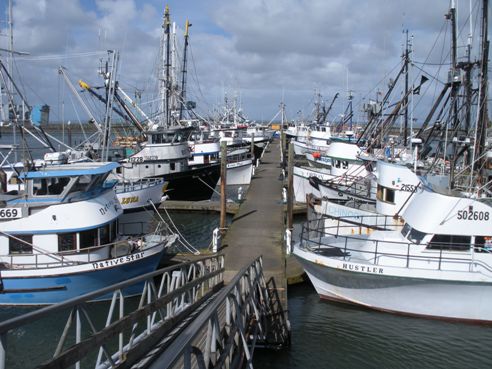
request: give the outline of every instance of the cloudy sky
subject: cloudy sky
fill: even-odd
[[[286,104],[288,118],[311,114],[314,91],[318,88],[328,104],[336,92],[341,93],[330,115],[333,120],[343,112],[347,103],[347,89],[353,91],[355,111],[360,112],[360,104],[376,97],[376,91],[386,91],[388,80],[398,72],[405,37],[403,30],[408,29],[414,48],[412,57],[416,64],[410,75],[416,79],[423,62],[440,64],[449,57],[441,42],[450,36],[444,16],[451,2],[445,0],[375,0],[369,1],[339,0],[173,0],[168,2],[172,18],[182,33],[186,18],[190,20],[189,99],[196,100],[200,112],[206,114],[223,101],[224,93],[230,98],[237,96],[245,113],[252,119],[270,120],[277,112],[282,97]],[[75,103],[57,72],[58,65],[66,67],[73,81],[83,79],[94,85],[101,84],[97,70],[107,48],[120,50],[119,81],[130,95],[138,87],[147,97],[154,93],[156,68],[164,7],[167,3],[157,0],[13,0],[15,50],[28,52],[30,56],[16,58],[14,73],[31,104],[48,103],[51,107],[51,120],[86,118],[79,107],[74,110]],[[470,0],[457,1],[460,24],[460,44],[464,44],[469,31],[463,20],[468,18]],[[6,8],[3,0],[2,34],[6,34]],[[473,0],[472,7],[475,13],[481,2]],[[4,36],[0,40],[6,49],[8,39]],[[474,36],[478,41],[479,30],[475,25]]]

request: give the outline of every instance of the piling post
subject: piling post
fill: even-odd
[[[221,193],[220,200],[220,230],[222,235],[226,234],[225,233],[226,225],[226,183],[227,161],[227,144],[224,140],[221,143],[221,163],[220,172],[221,180],[220,195]]]
[[[71,125],[71,121],[68,121],[67,124],[68,143],[68,146],[71,147],[72,147],[72,134]]]
[[[254,133],[252,133],[251,138],[251,142],[250,149],[251,155],[254,159],[254,153],[255,141],[255,137]]]
[[[285,156],[286,142],[286,138],[285,133],[282,129],[281,134],[281,139],[280,137],[281,143],[281,164],[283,169],[285,169]]]
[[[287,195],[287,228],[292,231],[293,227],[293,207],[294,203],[293,192],[294,194],[293,187],[293,166],[294,150],[292,141],[289,145],[288,154],[288,172]]]

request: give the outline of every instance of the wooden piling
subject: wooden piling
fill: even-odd
[[[294,198],[293,193],[294,195],[293,186],[293,164],[294,152],[293,145],[292,141],[289,145],[288,154],[288,170],[287,193],[287,229],[292,231],[293,227],[293,212]]]
[[[226,227],[226,184],[227,178],[226,180],[227,166],[227,144],[224,140],[221,144],[221,169],[220,167],[221,173],[221,181],[220,194],[221,192],[220,201],[220,230],[222,235],[226,234],[225,233]]]

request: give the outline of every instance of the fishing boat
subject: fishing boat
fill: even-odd
[[[455,137],[449,142],[442,140],[440,155],[445,163],[451,160],[447,186],[436,185],[430,176],[422,177],[420,185],[412,189],[414,194],[401,215],[403,225],[393,222],[394,216],[372,215],[380,219],[376,221],[361,220],[364,216],[340,216],[335,224],[328,224],[321,219],[313,219],[304,225],[300,241],[294,248],[294,253],[303,266],[319,295],[324,298],[347,302],[378,310],[414,316],[492,324],[492,234],[490,225],[492,220],[492,190],[490,186],[492,162],[486,131],[489,121],[487,113],[487,73],[488,57],[487,22],[487,2],[484,0],[481,26],[482,46],[479,60],[458,65],[453,57],[451,75],[438,101],[443,99],[446,91],[455,98],[461,86],[468,87],[477,80],[476,89],[464,88],[463,98],[456,98],[456,105],[446,106],[451,113],[448,123]],[[466,104],[459,108],[472,111],[476,118],[475,125],[470,127],[467,116],[454,115],[458,103]],[[377,194],[387,201],[394,200],[394,189],[382,185]],[[452,7],[446,17],[456,29],[456,9]],[[472,80],[465,74],[469,67],[478,78]],[[471,105],[469,99],[476,99],[477,105]],[[462,76],[466,81],[461,84],[461,79],[453,76]]]
[[[454,193],[442,193],[426,185],[415,196],[403,215],[404,225],[392,225],[391,230],[382,230],[377,226],[369,227],[369,234],[347,234],[342,228],[352,226],[339,224],[326,228],[324,222],[312,221],[304,227],[301,242],[295,246],[294,253],[303,266],[319,295],[324,298],[353,303],[380,310],[436,318],[453,319],[492,323],[492,294],[492,234],[490,230],[492,208],[488,199],[467,197]],[[360,217],[339,217],[341,223],[358,224]],[[379,215],[380,221],[371,223],[381,224],[386,217]],[[385,228],[394,222],[388,217]]]
[[[17,175],[24,182],[24,189],[1,193],[0,224],[0,305],[35,305],[52,304],[155,270],[165,249],[175,241],[176,237],[159,224],[152,233],[132,238],[120,236],[118,220],[123,211],[113,188],[115,182],[107,182],[108,176],[119,164],[102,162],[47,166],[42,168],[24,170]],[[123,292],[129,295],[138,293],[140,287]]]

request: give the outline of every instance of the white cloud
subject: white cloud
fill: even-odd
[[[342,93],[333,111],[342,111],[346,103],[347,76],[350,89],[355,90],[356,102],[374,92],[378,82],[383,81],[379,88],[383,91],[389,77],[384,77],[399,64],[404,36],[401,30],[409,29],[410,34],[415,35],[413,59],[420,61],[426,60],[441,61],[447,50],[434,46],[434,41],[442,29],[448,3],[431,1],[378,0],[367,2],[352,0],[215,0],[206,2],[198,0],[170,0],[171,15],[181,28],[188,17],[193,25],[190,32],[191,52],[188,71],[189,97],[197,100],[202,111],[212,110],[212,105],[221,100],[224,91],[240,91],[244,109],[250,117],[267,119],[277,111],[280,98],[284,94],[291,116],[311,100],[315,88],[321,89],[328,101],[337,92]],[[155,68],[162,22],[163,5],[161,1],[112,0],[74,1],[54,0],[16,0],[14,4],[15,44],[17,49],[30,52],[33,56],[52,54],[67,55],[98,50],[117,49],[121,51],[120,82],[125,86],[136,86],[150,92]],[[99,85],[100,80],[96,73],[99,63],[99,57],[61,58],[57,60],[18,61],[18,67],[28,97],[35,102],[49,102],[54,112],[59,111],[60,84],[56,71],[57,65],[64,64],[76,78],[82,78]],[[467,2],[458,10],[464,19]]]

